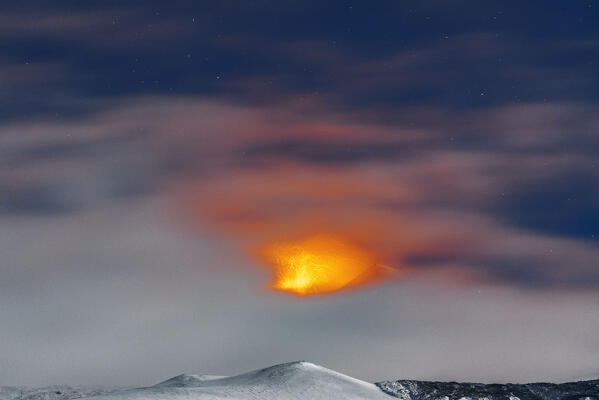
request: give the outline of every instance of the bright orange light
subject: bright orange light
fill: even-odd
[[[328,293],[370,282],[379,278],[388,268],[381,265],[377,261],[376,257],[368,251],[334,235],[319,234],[295,241],[277,242],[265,246],[261,253],[263,257],[274,268],[274,279],[271,285],[272,289],[290,292],[301,296]]]

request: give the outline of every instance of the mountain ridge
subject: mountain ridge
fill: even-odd
[[[305,361],[293,361],[247,372],[243,374],[232,376],[181,374],[151,386],[131,389],[90,389],[60,385],[34,389],[19,387],[0,387],[0,400],[70,400],[84,398],[96,400],[161,400],[167,398],[171,400],[220,400],[224,399],[247,400],[319,400],[323,399],[346,400],[390,400],[395,397],[404,400],[585,400],[599,400],[599,379],[561,383],[492,384],[424,381],[412,380],[391,380],[369,383],[321,366]]]
[[[394,397],[406,400],[426,400],[471,398],[472,399],[503,400],[599,400],[599,379],[557,383],[540,382],[519,384],[509,383],[501,384],[493,383],[489,384],[465,382],[444,382],[408,380],[385,381],[374,383],[384,392]]]

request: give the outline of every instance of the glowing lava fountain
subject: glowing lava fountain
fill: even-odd
[[[277,290],[285,291],[302,296],[329,293],[375,281],[388,274],[389,268],[380,264],[374,254],[338,236],[325,234],[320,234],[297,240],[272,243],[264,247],[260,253],[262,258],[273,267],[274,277],[271,288]]]

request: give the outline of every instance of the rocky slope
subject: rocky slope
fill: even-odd
[[[386,393],[397,398],[408,400],[456,400],[460,399],[517,400],[599,400],[599,380],[595,380],[565,383],[560,384],[544,383],[516,384],[491,384],[417,381],[408,380],[378,382],[376,385]]]

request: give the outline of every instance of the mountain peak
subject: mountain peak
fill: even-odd
[[[224,378],[223,376],[207,375],[182,374],[154,385],[154,387],[190,387],[201,386],[204,382],[216,379]]]
[[[271,366],[230,377],[207,377],[203,375],[180,375],[146,389],[142,389],[145,397],[149,399],[156,400],[165,396],[187,396],[191,393],[199,394],[208,394],[220,399],[242,399],[279,400],[289,398],[308,399],[312,400],[319,399],[356,400],[360,399],[385,400],[390,398],[373,384],[356,379],[329,369],[303,360],[300,360]],[[111,397],[112,400],[131,400],[127,398]]]

